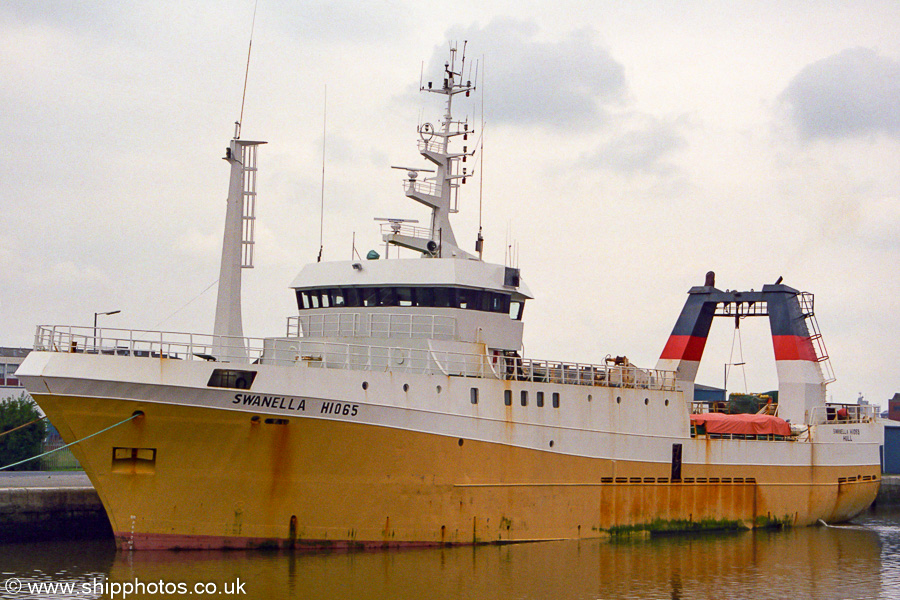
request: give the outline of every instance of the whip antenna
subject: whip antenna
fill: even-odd
[[[484,239],[482,233],[482,206],[483,190],[484,168],[484,129],[485,125],[484,114],[484,67],[482,67],[481,114],[481,122],[480,141],[479,156],[481,173],[479,179],[479,203],[478,226],[478,233],[476,241],[476,249],[480,260],[483,256],[483,247]],[[476,72],[476,85],[477,83],[477,70]],[[484,63],[484,55],[481,62]]]
[[[324,211],[324,197],[325,175],[326,138],[327,114],[327,84],[324,91],[323,112],[323,138],[322,161],[321,195],[320,216],[320,245],[317,262],[321,262],[322,258],[323,250]]]
[[[243,87],[240,116],[236,126],[235,140],[240,138],[240,130],[243,118],[244,109],[247,86],[249,71],[250,57],[252,49],[252,40],[255,27],[255,20],[258,4],[258,0],[254,1],[254,9],[251,26],[251,31],[248,49],[248,54],[245,72],[245,79]]]

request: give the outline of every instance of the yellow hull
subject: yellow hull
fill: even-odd
[[[374,546],[416,544],[462,544],[599,537],[631,530],[672,530],[812,524],[819,519],[831,522],[849,519],[872,503],[879,487],[879,465],[807,467],[683,464],[682,482],[670,482],[670,464],[589,458],[344,421],[269,415],[147,402],[34,395],[67,442],[77,440],[142,410],[144,416],[72,447],[104,503],[119,544],[124,548],[210,548],[266,546]],[[685,444],[710,444],[716,441],[684,439]]]

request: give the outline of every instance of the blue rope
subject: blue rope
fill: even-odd
[[[25,459],[12,464],[0,467],[0,471],[2,471],[10,468],[48,455],[61,450],[68,448],[85,440],[89,439],[116,427],[125,423],[139,416],[143,416],[143,413],[137,412],[124,420],[73,442],[57,448],[48,451],[30,458]]]

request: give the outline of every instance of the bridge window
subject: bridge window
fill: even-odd
[[[511,319],[516,320],[521,320],[522,318],[524,306],[524,301],[520,300],[511,300],[509,307],[509,315]]]
[[[380,288],[379,293],[378,306],[397,306],[398,303],[397,292],[396,288]]]
[[[453,288],[434,288],[434,307],[453,307],[455,303],[455,296]]]
[[[396,288],[396,293],[399,306],[404,307],[408,307],[413,306],[413,288],[402,287],[404,288]]]
[[[345,306],[345,302],[344,295],[343,291],[339,288],[334,288],[329,291],[331,302],[331,307],[340,307]]]
[[[414,296],[414,305],[428,307],[434,306],[435,298],[434,289],[432,288],[422,287],[424,288],[412,288],[411,291]]]
[[[330,288],[296,291],[299,310],[339,307],[421,307],[456,308],[508,314],[512,320],[521,320],[524,306],[524,299],[513,300],[508,293],[466,288],[442,287],[409,287],[358,287]]]
[[[378,305],[378,288],[360,288],[361,301],[361,305],[367,307],[373,307]]]

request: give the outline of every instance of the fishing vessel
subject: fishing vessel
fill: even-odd
[[[441,79],[420,89],[443,97],[445,111],[438,125],[419,124],[418,149],[430,168],[405,168],[404,195],[432,210],[429,225],[388,218],[381,227],[387,249],[405,248],[413,258],[369,257],[305,265],[290,285],[298,303],[283,336],[255,339],[242,335],[241,269],[252,265],[258,141],[242,140],[238,126],[226,152],[230,181],[214,333],[210,335],[39,325],[33,350],[16,373],[72,449],[101,497],[120,548],[132,549],[287,547],[356,547],[488,543],[599,537],[627,532],[800,525],[848,520],[871,504],[880,484],[879,449],[883,435],[872,406],[826,404],[825,390],[831,371],[814,316],[812,296],[777,282],[749,292],[717,290],[713,276],[692,290],[654,369],[635,366],[622,356],[594,364],[535,359],[523,355],[523,310],[532,295],[518,268],[483,261],[480,231],[474,252],[463,250],[450,223],[467,171],[473,125],[453,117],[453,99],[476,88],[464,75],[465,58],[452,48]],[[734,401],[695,401],[695,378],[712,320],[717,316],[769,318],[779,381],[777,393],[751,397],[752,411]]]

